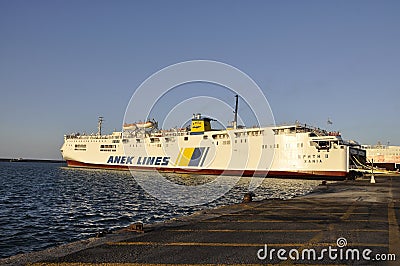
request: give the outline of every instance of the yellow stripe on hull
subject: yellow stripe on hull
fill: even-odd
[[[177,166],[182,155],[182,150],[183,148],[180,149],[180,150],[177,158],[174,165]]]
[[[183,153],[181,158],[179,162],[179,166],[188,166],[192,156],[195,149],[196,148],[185,148],[183,151]]]

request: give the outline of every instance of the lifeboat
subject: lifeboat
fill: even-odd
[[[142,122],[127,124],[126,122],[123,126],[123,129],[128,130],[134,130],[140,128],[149,128],[154,127],[154,122],[150,121],[146,121],[148,122]]]

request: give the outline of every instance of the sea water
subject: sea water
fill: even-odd
[[[138,221],[148,224],[163,221],[180,216],[189,215],[199,210],[242,202],[244,193],[248,192],[249,178],[241,178],[237,184],[227,193],[216,200],[200,206],[175,206],[161,201],[146,193],[137,183],[133,175],[127,171],[67,168],[65,164],[59,163],[25,162],[0,162],[0,257],[2,258],[22,253],[40,250],[50,247],[95,236],[99,232],[106,230],[116,230]],[[308,193],[320,183],[319,181],[293,179],[265,178],[262,183],[255,191],[255,200],[270,198],[288,199]],[[197,185],[212,181],[216,177],[210,176],[169,174],[165,177],[178,184]],[[147,175],[150,179],[153,173],[138,172],[138,175]]]

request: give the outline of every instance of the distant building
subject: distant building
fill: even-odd
[[[378,144],[374,145],[362,145],[362,148],[366,150],[366,155],[369,162],[373,161],[376,166],[383,167],[389,170],[393,170],[400,169],[400,146],[394,146],[384,145],[378,142]]]

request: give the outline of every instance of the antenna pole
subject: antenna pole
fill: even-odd
[[[97,135],[100,136],[102,135],[102,131],[101,133],[102,127],[103,117],[101,116],[99,116],[98,121],[98,130]]]
[[[234,115],[233,128],[236,129],[237,129],[237,121],[238,105],[238,95],[235,95],[236,100],[235,107]]]

